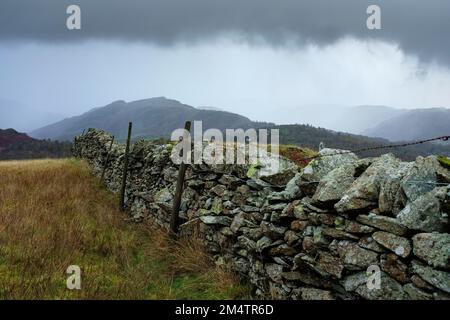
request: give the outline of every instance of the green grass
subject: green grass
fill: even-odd
[[[250,288],[240,283],[235,275],[228,271],[215,266],[198,239],[183,239],[176,243],[171,242],[166,233],[143,224],[136,224],[125,221],[126,215],[117,209],[118,198],[106,190],[99,180],[91,176],[88,167],[78,160],[51,160],[0,162],[0,180],[2,184],[0,191],[0,299],[234,299],[250,297]],[[66,288],[66,270],[69,265],[79,265],[82,271],[81,290],[70,290]]]

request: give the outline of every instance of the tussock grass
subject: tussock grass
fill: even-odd
[[[307,148],[295,146],[296,145],[280,145],[279,148],[280,155],[285,157],[289,159],[295,163],[295,164],[301,168],[307,166],[310,161],[310,159],[306,159],[304,158],[309,158],[314,156],[317,155],[317,152]]]
[[[165,232],[146,225],[126,222],[126,215],[117,209],[118,198],[106,190],[96,178],[92,177],[86,165],[78,160],[66,159],[58,160],[14,161],[0,162],[0,299],[232,299],[249,297],[249,288],[240,284],[235,275],[214,265],[199,241],[194,238],[173,243]],[[69,265],[80,265],[82,272],[81,290],[67,290],[66,285],[66,270]]]

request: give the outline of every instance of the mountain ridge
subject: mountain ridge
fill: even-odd
[[[113,133],[120,138],[126,137],[126,122],[133,121],[133,137],[142,137],[151,138],[170,137],[171,132],[176,129],[184,127],[184,123],[186,119],[203,121],[204,129],[213,128],[223,129],[236,127],[248,128],[252,127],[256,124],[248,118],[235,113],[225,111],[211,110],[202,110],[180,102],[179,101],[162,97],[156,97],[156,98],[144,99],[128,102],[121,100],[116,101],[105,106],[92,109],[78,116],[71,117],[41,128],[31,132],[31,136],[37,138],[46,138],[62,140],[71,140],[74,136],[79,134],[85,129],[89,127],[100,128]]]
[[[384,138],[392,141],[426,139],[438,136],[450,135],[450,109],[444,108],[422,108],[420,109],[406,110],[370,128],[366,129],[363,133],[365,135]]]
[[[117,100],[105,106],[95,108],[78,116],[66,119],[34,131],[31,135],[36,138],[46,138],[62,140],[72,140],[74,136],[81,134],[86,128],[93,128],[102,129],[111,133],[119,140],[125,140],[127,133],[127,125],[129,121],[133,121],[133,139],[144,138],[156,139],[161,138],[169,138],[174,129],[183,128],[186,120],[202,120],[203,130],[211,128],[216,128],[223,131],[227,129],[244,129],[253,128],[280,129],[280,142],[284,144],[292,144],[317,150],[320,143],[332,148],[349,149],[355,149],[393,144],[392,142],[384,138],[371,137],[321,128],[302,124],[280,125],[267,122],[255,122],[246,117],[231,112],[210,110],[202,110],[175,100],[162,97],[157,97],[128,102]],[[446,145],[439,146],[430,143],[417,146],[412,146],[392,151],[396,156],[409,161],[419,155],[439,154],[450,155],[450,147]],[[379,113],[383,117],[389,113],[390,107],[386,107]],[[381,152],[365,152],[363,156],[377,156]],[[377,107],[366,107],[375,112]]]

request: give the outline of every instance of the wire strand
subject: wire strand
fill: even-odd
[[[385,149],[389,149],[405,147],[409,146],[416,145],[439,140],[443,141],[447,141],[450,139],[450,135],[446,135],[448,136],[443,136],[427,139],[416,141],[400,144],[388,145],[362,148],[350,150],[344,150],[339,152],[328,154],[318,154],[314,156],[302,158],[298,161],[306,161],[326,157],[339,155],[353,153],[359,153],[369,151]]]

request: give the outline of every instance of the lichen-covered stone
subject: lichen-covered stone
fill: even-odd
[[[356,164],[357,163],[353,162],[346,164],[337,167],[325,175],[320,181],[318,185],[315,193],[312,198],[314,202],[318,202],[324,204],[334,203],[339,201],[342,197],[347,189],[351,186],[355,178],[353,177]]]
[[[337,278],[342,278],[342,273],[344,269],[344,265],[339,258],[334,257],[328,253],[324,252],[320,252],[317,259],[307,256],[302,257],[302,260],[306,262],[312,269],[320,274],[325,275],[329,275],[333,276]]]
[[[444,231],[448,225],[448,215],[441,210],[442,202],[446,199],[448,190],[447,187],[438,187],[427,193],[419,196],[412,202],[408,203],[403,210],[399,213],[397,217],[401,224],[410,229],[428,232],[438,231]]]
[[[401,236],[407,234],[407,228],[402,225],[399,220],[394,218],[371,213],[368,215],[358,215],[356,219],[360,223],[374,227],[379,229],[385,231]]]
[[[400,237],[390,233],[382,231],[377,231],[372,236],[375,241],[384,247],[390,250],[395,253],[395,254],[404,258],[408,257],[411,252],[411,247],[410,243],[407,238]]]
[[[232,220],[231,219],[231,218],[224,216],[201,216],[200,219],[203,223],[208,224],[216,224],[221,225],[230,226]]]
[[[382,156],[372,163],[362,175],[356,179],[338,202],[334,206],[337,211],[341,213],[344,212],[352,212],[367,209],[377,208],[378,204],[378,199],[382,184],[386,177],[387,173],[398,168],[399,162],[392,154],[387,154]]]
[[[432,267],[424,266],[418,263],[413,261],[412,267],[412,271],[422,278],[425,281],[435,287],[445,292],[450,293],[450,273],[433,269]]]
[[[362,297],[366,299],[375,300],[404,300],[408,297],[399,283],[390,277],[386,273],[382,272],[380,278],[381,282],[379,288],[373,288],[368,286],[367,283],[361,284],[355,291]]]
[[[413,236],[413,249],[414,255],[427,262],[431,266],[433,267],[450,268],[450,234],[446,233],[421,233]]]
[[[311,161],[303,170],[302,175],[302,179],[306,181],[320,181],[323,177],[336,168],[343,165],[355,163],[358,159],[356,155],[345,150],[332,149],[328,148],[321,149],[319,152],[320,157]],[[329,156],[332,154],[334,156]]]
[[[296,289],[296,293],[295,293],[298,299],[305,300],[335,300],[333,293],[331,291],[318,289],[314,288],[305,288],[307,287],[303,288]]]
[[[409,283],[407,285],[406,283],[403,287],[404,292],[408,295],[409,299],[414,300],[429,300],[433,299],[433,296],[430,294],[414,286],[413,284]]]
[[[340,241],[338,244],[337,250],[339,254],[345,265],[350,267],[350,269],[364,269],[373,264],[376,264],[378,261],[378,254],[372,251],[359,247],[356,243],[348,241]]]

